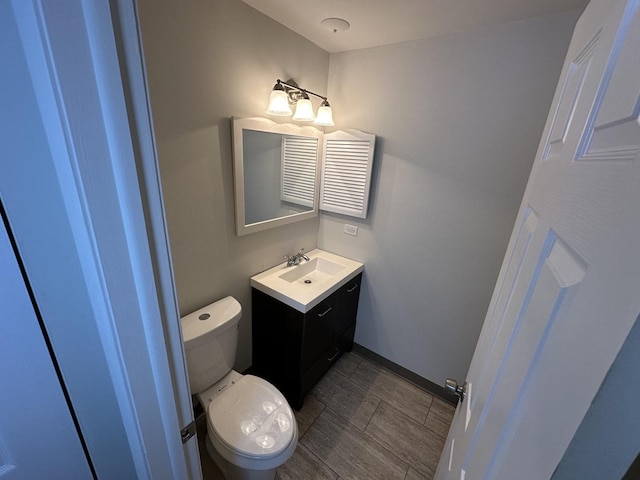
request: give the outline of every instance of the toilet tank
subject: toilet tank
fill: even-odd
[[[181,318],[181,324],[186,355],[188,373],[191,393],[196,394],[205,390],[214,384],[232,370],[234,364],[237,345],[239,321],[241,317],[241,306],[235,298],[228,296]]]

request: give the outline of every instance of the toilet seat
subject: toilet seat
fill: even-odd
[[[295,418],[286,400],[278,390],[268,382],[252,375],[245,375],[211,401],[207,409],[207,418],[211,440],[221,455],[231,462],[242,467],[263,470],[279,464],[283,455],[288,455],[297,446],[297,427]]]

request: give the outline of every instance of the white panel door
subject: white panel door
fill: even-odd
[[[84,479],[93,478],[65,399],[15,256],[4,223],[0,217],[0,371],[1,375],[0,400],[0,480],[43,479]]]
[[[436,477],[440,479],[550,479],[640,311],[640,163],[638,157],[640,138],[638,116],[640,109],[640,17],[638,0],[593,0],[577,24],[520,211],[468,374],[467,397],[458,406]]]

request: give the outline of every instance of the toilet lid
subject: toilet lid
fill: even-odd
[[[265,458],[277,455],[289,445],[295,430],[295,418],[286,400],[275,387],[263,379],[250,375],[245,375],[232,386],[225,390],[209,404],[208,411],[209,422],[219,439],[230,448],[243,455]]]

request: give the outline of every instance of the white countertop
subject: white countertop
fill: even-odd
[[[303,279],[307,277],[301,277],[300,281],[288,281],[281,276],[290,277],[295,275],[294,269],[299,269],[309,270],[304,259],[299,265],[288,267],[285,262],[251,277],[250,282],[251,286],[268,295],[303,313],[307,312],[340,288],[364,270],[364,264],[320,249],[316,249],[306,254],[311,262],[324,260],[331,262],[331,266],[340,271],[331,274],[319,273],[310,284],[305,284]],[[309,272],[310,276],[315,272]]]

